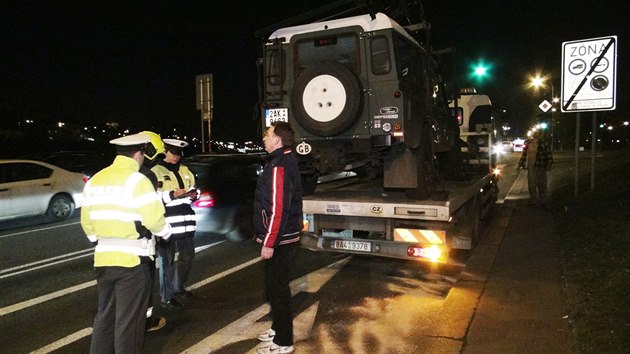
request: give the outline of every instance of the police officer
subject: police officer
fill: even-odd
[[[165,152],[164,143],[159,135],[150,131],[143,131],[142,134],[148,135],[150,140],[146,145],[144,153],[145,159],[140,169],[140,173],[144,174],[151,182],[155,190],[157,191],[158,182],[157,178],[151,169],[157,162],[159,157],[164,157]],[[151,262],[147,264],[149,266],[151,278],[151,288],[148,305],[146,327],[147,332],[157,331],[166,325],[166,318],[159,316],[154,316],[153,311],[153,290],[155,282],[156,267],[155,258]]]
[[[172,310],[181,308],[182,304],[177,300],[192,297],[192,293],[186,290],[184,285],[189,275],[195,253],[193,239],[196,228],[196,218],[195,213],[190,204],[197,199],[198,194],[195,188],[195,176],[180,160],[183,155],[183,149],[188,146],[187,142],[176,139],[163,139],[165,146],[165,158],[152,168],[158,179],[158,191],[161,195],[166,208],[166,221],[170,224],[172,231],[171,242],[160,242],[157,247],[160,258],[160,290],[162,307]],[[178,251],[178,261],[175,263],[175,255]]]
[[[95,244],[94,263],[97,282],[98,300],[98,311],[94,321],[90,353],[140,353],[142,349],[150,287],[150,273],[147,264],[154,255],[154,239],[142,237],[149,234],[146,229],[153,235],[166,239],[171,235],[170,228],[164,217],[164,208],[148,178],[138,172],[144,160],[143,152],[150,139],[146,134],[134,134],[110,141],[117,148],[117,156],[112,164],[94,175],[86,184],[84,191],[84,201],[81,211],[81,225],[89,240]]]

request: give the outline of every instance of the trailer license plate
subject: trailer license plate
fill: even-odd
[[[369,242],[354,241],[340,240],[333,240],[331,244],[331,248],[338,249],[348,250],[353,251],[367,252],[371,252],[371,243]]]

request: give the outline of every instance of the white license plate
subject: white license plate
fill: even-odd
[[[275,109],[266,109],[265,112],[266,127],[272,126],[270,125],[275,122],[280,121],[288,122],[288,108],[279,108]]]
[[[333,240],[331,243],[331,248],[338,249],[348,250],[353,251],[367,252],[371,252],[371,243],[369,242],[354,241],[340,240]]]

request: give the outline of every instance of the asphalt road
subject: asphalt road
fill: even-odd
[[[456,352],[461,345],[446,335],[417,335],[438,328],[456,330],[470,321],[469,302],[473,301],[460,292],[451,292],[462,272],[462,266],[435,268],[427,264],[363,256],[323,253],[300,250],[295,263],[292,286],[294,296],[295,334],[299,353],[365,353]],[[63,223],[38,223],[38,219],[0,227],[0,347],[3,353],[84,353],[88,351],[92,323],[96,310],[97,297],[92,268],[92,250],[76,218]],[[258,343],[254,335],[270,326],[269,309],[264,300],[262,263],[259,257],[259,246],[251,241],[231,242],[218,235],[205,234],[196,236],[198,249],[189,287],[195,295],[180,312],[160,309],[158,291],[154,289],[155,311],[168,319],[166,327],[145,337],[144,353],[251,353]],[[500,181],[500,203],[516,177],[513,165],[505,169],[505,175]],[[505,163],[515,160],[516,154]],[[465,265],[467,254],[462,259]]]

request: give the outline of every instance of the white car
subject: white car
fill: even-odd
[[[0,221],[29,216],[44,215],[59,220],[70,217],[76,208],[80,207],[82,203],[83,191],[87,178],[83,173],[71,172],[43,162],[28,160],[0,160]]]
[[[527,142],[523,139],[518,138],[513,141],[512,150],[514,152],[522,152],[526,143]]]

